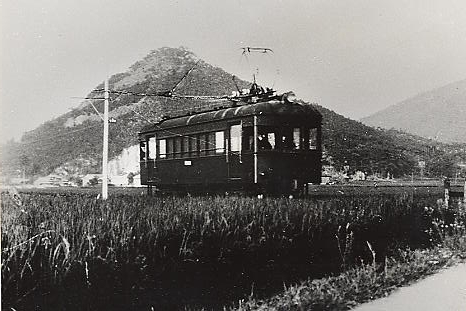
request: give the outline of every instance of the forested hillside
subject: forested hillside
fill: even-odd
[[[47,122],[24,135],[19,143],[9,142],[2,150],[3,173],[11,173],[25,166],[28,174],[49,174],[57,167],[66,163],[68,167],[73,167],[81,174],[98,171],[100,168],[103,130],[101,120],[90,103],[103,112],[103,100],[83,101],[79,107],[57,118]],[[171,90],[194,65],[195,69],[177,86],[176,93],[186,95],[225,95],[236,89],[232,76],[221,69],[210,65],[199,59],[190,51],[183,48],[161,48],[150,53],[143,59],[135,63],[126,72],[113,75],[109,80],[109,89],[127,91],[135,93],[152,93]],[[137,143],[137,133],[145,125],[159,120],[164,115],[180,114],[201,109],[212,104],[211,102],[196,100],[183,100],[159,97],[146,97],[130,95],[111,95],[109,116],[118,122],[110,124],[109,141],[109,150],[110,158],[116,156],[125,148]],[[240,88],[248,87],[249,83],[239,80],[235,80]],[[102,93],[92,92],[86,97],[103,98]],[[95,87],[102,90],[104,84]]]
[[[319,111],[323,114],[323,138],[326,161],[340,169],[345,165],[349,165],[351,170],[360,170],[372,174],[379,174],[386,177],[387,173],[396,176],[400,176],[420,173],[419,161],[424,161],[426,166],[424,170],[424,175],[432,177],[453,176],[457,170],[457,163],[464,162],[466,158],[466,144],[447,144],[427,139],[396,130],[387,130],[379,128],[373,128],[345,117],[325,108],[318,106]]]
[[[464,146],[443,144],[395,131],[376,129],[342,116],[321,106],[317,106],[323,117],[323,138],[325,161],[339,169],[348,164],[352,170],[361,170],[370,173],[390,174],[396,176],[406,175],[416,171],[418,160],[425,160],[428,164],[427,174],[437,176],[454,174],[454,163],[461,153],[455,150],[464,150]],[[102,122],[90,102],[101,112],[103,108],[103,101],[99,99],[84,101],[80,106],[61,116],[45,123],[24,135],[19,143],[11,142],[2,148],[2,174],[11,174],[24,169],[28,175],[45,175],[52,172],[58,167],[66,167],[69,174],[82,174],[100,171],[102,143]],[[190,51],[184,48],[161,48],[150,53],[143,59],[135,63],[124,73],[116,74],[109,79],[109,89],[139,93],[152,93],[170,90],[182,80],[174,92],[185,95],[224,95],[236,90],[232,75],[199,59]],[[136,144],[138,131],[145,125],[159,120],[164,115],[184,114],[190,111],[197,111],[215,105],[215,101],[112,94],[110,109],[110,117],[115,118],[117,123],[110,123],[110,158],[117,156],[123,149]],[[239,88],[248,88],[250,84],[244,81],[236,80]],[[91,92],[88,97],[101,98],[103,93]],[[440,167],[439,160],[450,163],[444,169]],[[195,67],[185,79],[181,79],[194,65]],[[98,85],[95,89],[101,89],[104,85]]]

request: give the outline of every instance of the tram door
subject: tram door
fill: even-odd
[[[241,124],[235,124],[230,126],[229,130],[230,136],[229,143],[227,152],[228,172],[228,177],[230,181],[241,180],[243,168],[242,165],[241,151],[242,143],[241,137],[242,135],[242,128]]]

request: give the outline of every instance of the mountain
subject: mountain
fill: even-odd
[[[114,161],[111,167],[113,171],[135,170],[134,159],[137,142],[137,133],[143,126],[158,121],[165,115],[176,115],[210,108],[219,103],[214,100],[186,99],[146,96],[138,96],[133,94],[161,92],[169,90],[176,86],[175,93],[185,95],[222,95],[229,94],[237,88],[249,88],[251,83],[236,79],[230,74],[201,60],[192,52],[184,48],[171,48],[165,47],[151,52],[144,58],[134,64],[125,72],[113,75],[109,80],[109,89],[123,91],[127,93],[112,95],[110,103],[110,117],[115,118],[117,123],[110,123],[109,146],[109,157]],[[376,174],[401,176],[417,171],[417,161],[422,160],[427,162],[426,173],[432,175],[453,174],[452,163],[458,162],[463,146],[453,146],[399,132],[372,128],[361,123],[344,117],[321,106],[315,106],[323,115],[323,128],[324,162],[334,166],[340,170],[345,166],[350,166],[351,170],[362,170],[372,174]],[[101,168],[102,132],[102,122],[95,110],[103,111],[102,92],[92,91],[86,97],[97,99],[85,101],[78,107],[24,134],[19,143],[10,142],[1,148],[2,175],[14,175],[23,170],[29,176],[45,175],[55,171],[73,176],[99,172]],[[97,85],[95,90],[103,89],[103,85]],[[444,166],[448,168],[448,172],[442,171]],[[194,68],[186,77],[187,71]]]
[[[1,148],[2,168],[3,174],[11,174],[16,170],[28,167],[28,174],[48,174],[61,165],[77,168],[74,173],[86,174],[100,170],[103,129],[101,119],[96,113],[94,107],[102,113],[104,101],[97,99],[85,101],[75,109],[43,124],[37,128],[24,134],[19,143],[10,142]],[[115,74],[109,80],[109,89],[138,93],[152,93],[170,90],[177,84],[176,93],[186,95],[225,95],[236,89],[232,75],[199,59],[190,51],[184,48],[165,48],[152,51],[145,57],[131,66],[126,72]],[[181,114],[202,109],[216,103],[203,100],[182,100],[174,98],[168,98],[119,94],[111,97],[109,116],[118,120],[110,125],[109,142],[109,158],[117,157],[125,148],[137,144],[137,132],[145,125],[158,121],[165,115]],[[249,83],[236,79],[236,84],[241,88],[249,88]],[[102,92],[91,92],[87,98],[102,98]],[[182,79],[189,70],[195,66],[189,75]],[[95,88],[102,89],[103,83]]]
[[[399,129],[420,136],[433,139],[444,142],[459,142],[466,143],[466,80],[462,80],[415,96],[360,120],[365,124],[376,127]]]

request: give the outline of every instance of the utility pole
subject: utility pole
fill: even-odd
[[[105,92],[104,96],[105,100],[104,107],[104,115],[103,119],[104,123],[103,140],[103,150],[102,171],[102,199],[105,200],[108,198],[108,147],[109,125],[108,119],[109,105],[109,97],[108,82],[107,78],[104,83]]]
[[[465,177],[463,192],[463,202],[465,206],[466,209],[466,175]]]

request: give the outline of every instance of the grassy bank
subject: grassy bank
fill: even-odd
[[[248,297],[252,289],[258,299],[269,297],[282,289],[284,284],[291,284],[307,278],[317,279],[347,271],[356,265],[376,263],[383,266],[385,258],[396,255],[398,249],[421,249],[436,245],[448,231],[442,226],[454,223],[457,215],[436,206],[436,197],[427,195],[398,194],[351,196],[320,200],[304,199],[267,198],[263,200],[241,197],[148,197],[129,195],[114,195],[106,202],[98,201],[94,194],[52,193],[22,193],[20,207],[6,195],[2,194],[2,306],[18,309],[119,310],[157,308],[216,308]]]
[[[378,298],[385,297],[398,287],[405,286],[447,267],[462,262],[466,262],[466,232],[463,218],[460,214],[454,223],[447,225],[441,222],[436,224],[441,235],[441,242],[429,249],[405,250],[400,250],[395,254],[387,258],[383,264],[375,262],[358,266],[347,270],[338,275],[319,279],[310,280],[296,284],[284,289],[282,293],[264,300],[255,299],[253,294],[245,300],[240,300],[237,306],[230,308],[232,310],[348,310],[362,303]]]

